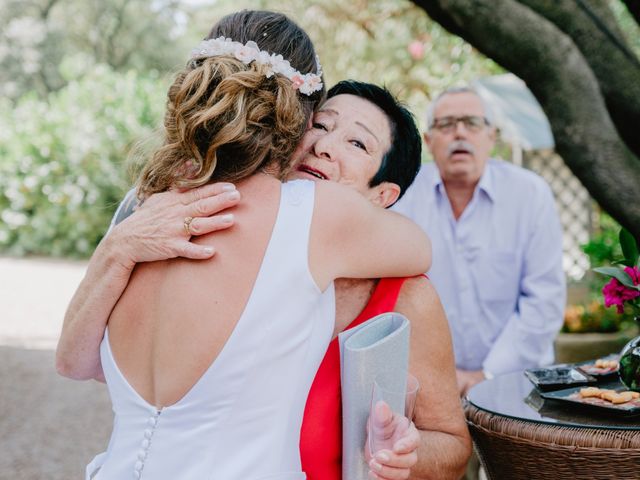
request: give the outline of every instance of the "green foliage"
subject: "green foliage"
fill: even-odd
[[[126,177],[125,160],[134,142],[148,137],[152,129],[159,124],[164,108],[167,83],[157,77],[183,66],[191,49],[223,14],[245,8],[262,8],[286,12],[308,31],[318,49],[329,86],[342,79],[351,78],[386,85],[412,108],[420,122],[429,97],[450,84],[470,81],[479,76],[502,72],[496,64],[485,58],[458,37],[450,35],[407,0],[358,0],[354,2],[302,0],[225,0],[190,2],[175,0],[105,0],[89,2],[82,0],[0,0],[0,48],[0,253],[88,256],[100,239],[117,204],[129,184]]]
[[[624,330],[633,326],[633,312],[627,311],[622,315],[617,313],[615,309],[611,308],[606,308],[603,303],[600,294],[597,299],[594,297],[592,301],[586,304],[570,305],[565,309],[564,322],[561,331],[570,333],[613,332]]]
[[[615,263],[616,260],[622,256],[622,252],[619,241],[619,237],[620,225],[609,215],[602,210],[597,217],[598,221],[593,233],[588,243],[582,246],[583,251],[587,255],[592,266],[610,265]]]
[[[24,96],[13,106],[6,101],[0,105],[0,249],[15,254],[38,254],[80,256],[89,256],[105,232],[115,208],[129,185],[124,166],[127,153],[135,142],[150,135],[161,119],[166,88],[156,75],[140,75],[133,72],[117,73],[108,67],[99,65],[95,67],[80,80],[72,82],[43,101],[32,94]]]
[[[623,285],[632,288],[636,288],[632,280],[629,275],[619,268],[615,267],[599,267],[593,269],[593,271],[608,276],[615,278]]]
[[[630,306],[625,306],[624,314],[618,314],[615,308],[606,308],[603,301],[602,290],[604,276],[588,274],[586,281],[590,291],[588,298],[591,300],[587,303],[567,306],[562,331],[567,332],[611,332],[625,329],[633,326],[634,312]],[[581,247],[588,257],[594,272],[617,277],[624,285],[633,286],[630,278],[620,269],[613,266],[619,263],[619,259],[625,256],[621,247],[620,225],[604,211],[600,211],[591,237],[588,243]],[[629,257],[633,256],[633,248],[625,246]],[[631,238],[635,246],[635,239]],[[628,240],[624,240],[625,245]]]
[[[629,307],[634,311],[636,316],[640,316],[640,305],[637,299],[637,292],[640,288],[637,271],[640,246],[640,242],[637,241],[630,232],[623,227],[620,231],[619,236],[619,241],[623,255],[621,259],[616,260],[614,263],[618,265],[614,267],[602,267],[592,269],[596,272],[615,279],[611,281],[613,286],[607,290],[608,286],[603,289],[603,294],[607,303],[618,305],[619,309]],[[623,286],[626,287],[621,293],[615,285],[616,281]]]
[[[565,320],[563,331],[581,332],[586,331],[614,331],[629,327],[633,324],[634,318],[638,316],[639,308],[634,299],[625,299],[620,302],[620,314],[613,308],[606,308],[603,304],[603,296],[612,295],[603,289],[603,275],[617,279],[621,284],[629,289],[636,290],[640,288],[634,282],[632,278],[620,265],[633,266],[638,265],[639,255],[639,245],[637,241],[629,231],[620,227],[607,213],[601,212],[599,219],[599,227],[588,244],[583,245],[583,249],[588,256],[592,266],[601,265],[606,265],[592,270],[600,275],[590,278],[589,283],[593,300],[588,306],[581,305],[568,307],[565,312]],[[614,298],[620,295],[616,294]]]
[[[132,68],[143,71],[154,69],[162,71],[184,64],[184,54],[190,47],[190,41],[184,42],[184,15],[180,10],[180,2],[176,0],[102,0],[98,1],[68,0],[0,0],[0,62],[0,95],[15,100],[27,92],[34,91],[42,98],[66,85],[69,80],[58,66],[69,56],[83,59],[74,67],[78,76],[90,71],[93,64],[105,64],[118,71],[126,71]]]
[[[638,243],[631,233],[625,228],[621,228],[619,236],[620,243],[624,259],[622,262],[624,265],[632,267],[638,265],[639,252],[639,248]]]

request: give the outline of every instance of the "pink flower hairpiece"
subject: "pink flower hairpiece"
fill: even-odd
[[[243,44],[224,37],[219,37],[215,39],[203,40],[191,53],[192,58],[213,57],[223,55],[229,55],[248,65],[254,61],[268,67],[267,78],[279,73],[292,81],[293,87],[308,96],[322,89],[322,68],[316,55],[316,60],[318,73],[312,73],[302,74],[291,66],[289,62],[280,55],[271,54],[260,49],[256,43],[252,41]]]

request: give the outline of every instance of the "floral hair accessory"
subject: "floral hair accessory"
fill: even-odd
[[[289,62],[280,55],[271,54],[260,49],[254,41],[249,41],[245,44],[223,37],[202,41],[191,53],[192,59],[225,55],[230,55],[247,65],[254,61],[268,67],[267,79],[276,74],[280,74],[291,80],[295,89],[308,96],[322,89],[323,85],[321,78],[322,70],[317,55],[316,60],[318,73],[310,73],[302,74],[291,66]]]

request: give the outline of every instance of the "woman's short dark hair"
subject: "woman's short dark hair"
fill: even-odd
[[[333,86],[327,93],[328,98],[343,94],[354,95],[369,101],[381,109],[388,117],[391,129],[391,144],[389,149],[383,156],[380,168],[369,182],[369,187],[374,187],[384,182],[391,182],[397,184],[401,190],[398,200],[415,179],[420,167],[422,143],[419,131],[412,113],[385,88],[373,84],[351,80],[344,80]]]

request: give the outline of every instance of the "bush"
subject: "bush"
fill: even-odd
[[[609,215],[603,211],[599,211],[594,231],[588,243],[582,245],[582,249],[589,259],[590,264],[594,267],[596,266],[609,265],[613,264],[615,260],[622,256],[622,253],[618,239],[620,229],[620,225]]]
[[[563,332],[579,333],[600,332],[614,332],[632,328],[634,324],[634,312],[629,308],[625,308],[624,314],[618,314],[615,308],[605,308],[602,292],[606,279],[601,275],[588,272],[585,281],[590,292],[584,302],[567,306],[564,317]],[[614,265],[622,255],[619,240],[620,225],[609,215],[603,211],[599,211],[593,233],[588,243],[582,245],[582,249],[588,257],[592,267]]]
[[[82,257],[89,256],[104,234],[117,204],[131,184],[126,169],[126,157],[136,141],[150,136],[161,120],[165,102],[166,86],[155,74],[140,75],[134,72],[116,73],[104,66],[96,66],[81,79],[50,95],[45,102],[32,95],[23,96],[16,104],[0,103],[0,251],[18,255],[33,254]]]
[[[565,310],[562,332],[579,333],[602,332],[615,332],[631,328],[634,324],[633,320],[634,316],[630,309],[625,309],[625,314],[618,314],[614,308],[606,308],[603,303],[601,293],[598,298],[593,298],[588,304],[573,305],[569,305]]]

